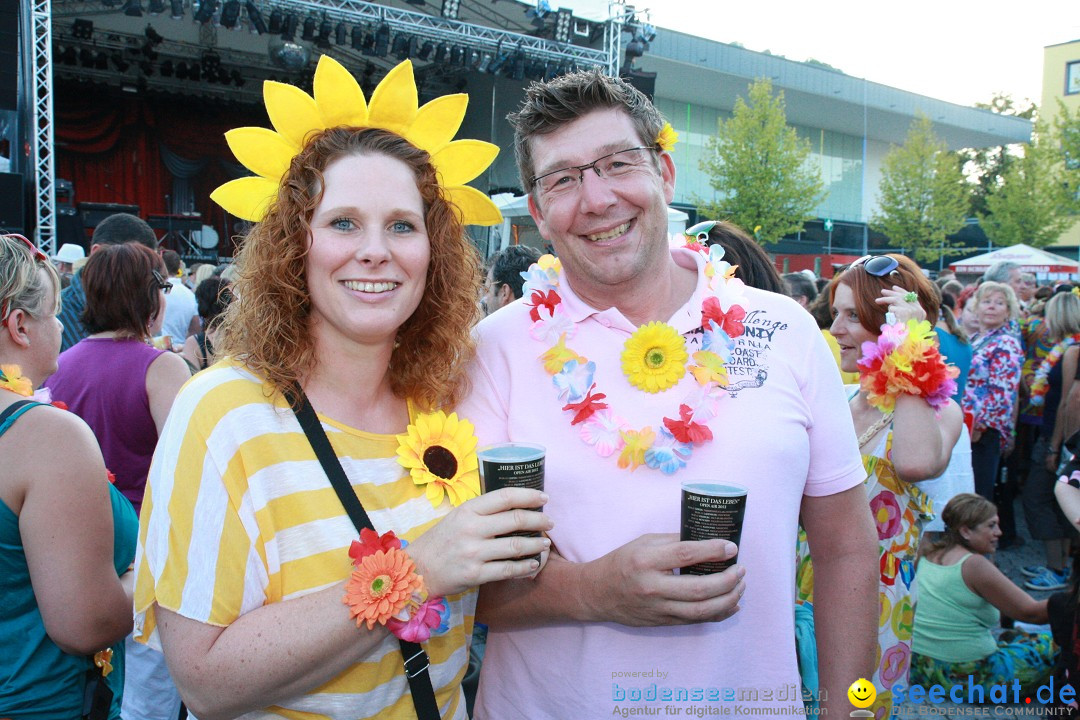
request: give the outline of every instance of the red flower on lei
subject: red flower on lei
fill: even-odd
[[[702,327],[708,329],[710,321],[714,321],[731,339],[740,336],[744,333],[744,325],[743,321],[746,315],[745,310],[739,305],[734,305],[725,313],[721,308],[719,301],[716,297],[709,297],[704,302],[702,308]]]
[[[540,321],[539,307],[547,307],[549,317],[554,314],[555,308],[561,302],[561,298],[555,290],[550,290],[545,293],[538,290],[532,293],[530,300],[527,304],[530,308],[530,318],[535,322]]]
[[[609,408],[607,404],[599,401],[607,397],[604,393],[596,393],[594,396],[595,384],[587,392],[584,398],[580,401],[576,403],[570,403],[561,408],[565,411],[570,411],[574,413],[573,419],[570,421],[572,426],[588,420],[597,410]]]
[[[679,408],[680,420],[676,420],[667,417],[663,418],[664,425],[677,441],[684,443],[688,443],[699,446],[714,439],[711,429],[706,425],[698,423],[692,421],[692,410],[687,404],[681,404]]]
[[[360,533],[360,541],[353,541],[348,552],[355,566],[359,565],[364,558],[379,551],[388,552],[402,547],[401,540],[397,538],[393,531],[389,531],[381,536],[374,530],[367,528],[363,528]]]

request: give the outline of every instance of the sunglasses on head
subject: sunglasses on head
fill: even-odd
[[[856,267],[861,267],[869,274],[876,277],[883,277],[888,275],[897,269],[899,265],[899,261],[893,257],[887,256],[877,256],[867,255],[858,259],[850,264],[847,269],[852,269]]]
[[[162,276],[160,272],[155,269],[152,272],[155,284],[164,294],[169,294],[173,286]]]
[[[35,262],[45,263],[49,263],[49,258],[28,239],[20,234],[14,233],[0,235],[0,236],[17,240],[24,244],[30,251]],[[6,320],[10,312],[14,308],[10,305],[9,300],[5,299],[0,305],[0,321]]]
[[[47,263],[49,262],[49,258],[28,239],[20,234],[13,233],[3,235],[3,237],[11,238],[22,242],[31,252],[35,261]]]

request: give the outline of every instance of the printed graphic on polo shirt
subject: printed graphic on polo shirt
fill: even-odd
[[[737,397],[739,392],[760,387],[768,380],[768,360],[771,354],[773,343],[779,339],[779,334],[788,331],[787,321],[772,319],[767,310],[754,310],[746,314],[742,322],[743,332],[735,338],[730,360],[725,364],[729,380],[726,390],[733,397]]]

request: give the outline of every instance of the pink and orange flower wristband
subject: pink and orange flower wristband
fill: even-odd
[[[396,537],[392,530],[380,535],[373,530],[365,528],[361,532],[359,542],[354,540],[348,552],[355,568],[346,584],[346,593],[343,599],[358,627],[366,623],[369,630],[377,623],[384,625],[399,639],[418,643],[426,641],[433,635],[441,635],[449,629],[449,606],[443,597],[429,597],[421,576],[417,574],[414,562],[405,551],[406,541]]]

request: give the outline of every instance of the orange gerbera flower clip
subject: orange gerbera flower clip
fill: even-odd
[[[419,592],[423,586],[422,577],[416,574],[415,565],[407,553],[400,549],[380,550],[361,559],[346,585],[346,594],[343,600],[359,627],[366,621],[368,629],[372,629],[375,623],[384,624],[406,605],[414,591]]]

